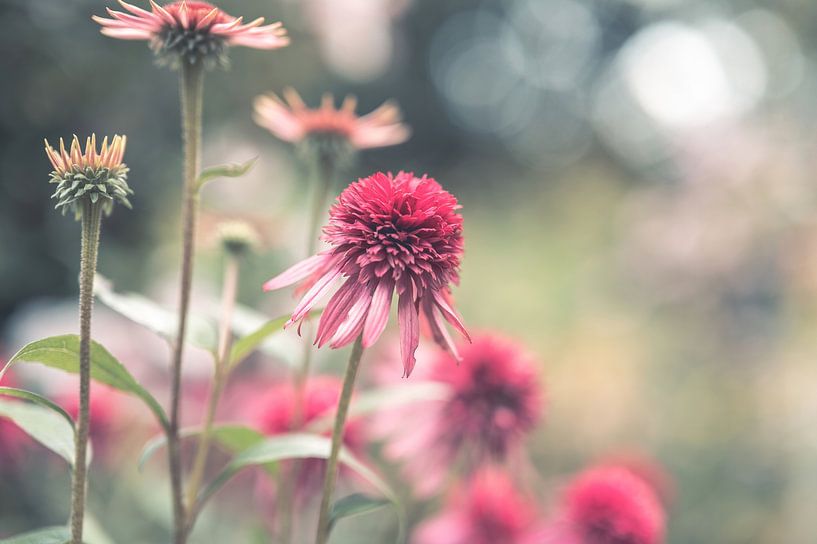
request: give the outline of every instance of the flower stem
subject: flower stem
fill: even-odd
[[[343,439],[345,424],[359,366],[363,352],[362,335],[357,338],[353,348],[348,363],[335,418],[330,455],[328,459],[320,508],[320,513],[315,544],[326,544],[329,534],[329,518],[331,501],[337,477],[339,454]]]
[[[185,506],[183,501],[181,457],[179,443],[180,400],[181,392],[181,372],[192,281],[195,236],[198,206],[198,190],[196,182],[200,167],[203,87],[204,69],[201,63],[191,64],[184,61],[181,68],[181,83],[180,87],[184,157],[184,182],[182,212],[183,232],[183,240],[180,287],[180,299],[178,313],[178,328],[175,340],[172,363],[170,424],[168,431],[168,457],[170,473],[174,523],[174,544],[184,544],[186,540],[186,529]]]
[[[334,179],[334,164],[331,158],[322,157],[317,160],[318,171],[318,177],[311,205],[310,222],[308,229],[307,247],[306,256],[314,255],[316,249],[326,202]],[[313,351],[312,338],[313,330],[311,322],[307,321],[303,325],[304,331],[303,335],[306,340],[303,345],[301,364],[294,376],[294,404],[292,429],[300,429],[304,421],[306,386],[311,369]],[[290,471],[281,473],[281,477],[279,491],[282,497],[280,513],[281,524],[280,531],[282,544],[291,544],[293,535],[295,496],[297,475],[301,465],[300,461],[294,460]]]
[[[232,318],[236,303],[239,275],[239,262],[237,256],[227,252],[222,294],[222,308],[218,349],[216,357],[214,376],[210,391],[204,423],[192,469],[190,475],[187,491],[187,503],[189,507],[187,523],[187,532],[191,531],[195,522],[195,514],[197,510],[195,503],[204,473],[212,439],[212,429],[218,404],[230,373],[229,358],[232,336]]]
[[[75,459],[72,486],[71,519],[71,544],[82,544],[87,472],[87,446],[89,434],[90,404],[90,372],[91,324],[93,304],[93,286],[97,260],[101,223],[101,206],[87,199],[83,201],[79,305],[80,335],[80,358],[79,415],[75,440]]]

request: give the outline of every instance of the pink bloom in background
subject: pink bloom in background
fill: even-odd
[[[520,493],[506,475],[496,470],[485,470],[475,475],[465,488],[457,491],[439,515],[421,524],[415,532],[410,544],[533,544],[533,535],[536,512],[535,504]]]
[[[195,65],[201,59],[221,56],[225,46],[243,46],[260,49],[274,49],[283,47],[289,44],[287,33],[280,22],[264,25],[264,18],[258,18],[245,24],[242,17],[237,18],[206,2],[181,0],[162,6],[151,0],[151,12],[119,0],[122,6],[128,13],[107,9],[110,19],[96,16],[92,18],[103,27],[101,32],[110,37],[129,40],[147,40],[158,55],[170,61],[173,56]]]
[[[649,484],[627,468],[612,466],[597,466],[589,469],[578,475],[569,486],[563,497],[562,527],[565,534],[564,542],[580,544],[659,544],[664,541],[665,525],[665,512],[656,493]]]
[[[475,470],[487,462],[522,461],[522,441],[542,419],[544,407],[543,391],[538,377],[539,363],[517,342],[493,333],[482,333],[475,336],[472,343],[461,347],[462,362],[457,366],[450,354],[439,350],[429,358],[431,365],[422,378],[448,386],[448,392],[443,399],[415,404],[376,416],[372,426],[374,435],[386,440],[384,452],[391,459],[404,461],[406,476],[419,495],[427,495],[438,490],[452,466],[458,466],[467,472]]]
[[[125,400],[123,393],[101,384],[93,383],[91,387],[90,402],[90,437],[95,453],[107,453],[116,446],[114,436],[128,424],[124,418],[126,410],[122,407]],[[56,397],[56,402],[64,408],[72,417],[77,418],[79,411],[79,403],[78,388],[70,387]],[[129,426],[127,430],[133,433],[133,427]]]
[[[32,442],[26,433],[10,420],[0,416],[0,474],[6,469],[13,469],[16,461],[20,460],[24,452],[25,446]],[[0,385],[7,387],[19,388],[20,386],[12,373],[8,372],[0,378]],[[8,401],[19,402],[12,397],[0,396],[3,401]],[[0,360],[0,369],[2,369],[5,363]]]
[[[338,401],[342,387],[341,381],[333,377],[321,376],[311,378],[306,384],[303,401],[303,413],[299,418],[295,411],[296,403],[296,393],[292,383],[288,381],[269,388],[245,407],[246,417],[262,432],[268,435],[276,435],[290,432],[305,431],[309,425],[324,417],[331,418]],[[298,487],[300,498],[307,498],[319,490],[323,477],[323,461],[315,459],[301,462],[298,477]],[[361,452],[364,448],[364,440],[359,423],[353,420],[347,423],[344,435],[344,445],[352,451]],[[332,428],[330,422],[326,429]]]
[[[323,97],[320,108],[309,109],[295,90],[287,87],[283,93],[286,102],[273,93],[255,98],[255,118],[257,124],[266,129],[282,140],[293,143],[299,143],[310,137],[336,136],[347,142],[355,150],[391,146],[405,142],[410,136],[410,129],[401,122],[401,112],[397,105],[390,102],[386,102],[367,115],[359,116],[355,113],[357,102],[355,97],[347,96],[339,109],[335,109],[333,97],[328,94]]]
[[[296,307],[288,325],[301,321],[324,295],[328,294],[337,280],[342,277],[346,280],[329,301],[320,318],[315,341],[319,347],[329,343],[332,348],[340,348],[352,342],[361,334],[363,347],[369,347],[380,337],[388,321],[393,293],[397,291],[401,354],[405,377],[410,375],[416,362],[414,354],[419,343],[420,311],[425,314],[436,342],[456,354],[456,349],[445,327],[443,317],[468,339],[467,333],[460,317],[449,301],[449,285],[459,281],[458,271],[463,250],[462,221],[457,200],[433,179],[400,171],[397,175],[377,173],[352,184],[343,191],[331,209],[329,223],[324,229],[324,240],[334,247],[301,262],[264,284],[265,290],[278,289],[309,278],[310,287]]]

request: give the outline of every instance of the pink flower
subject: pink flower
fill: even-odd
[[[493,333],[482,333],[474,336],[473,343],[464,345],[461,350],[462,362],[457,366],[450,354],[439,350],[432,356],[431,365],[423,378],[448,385],[448,394],[441,400],[414,404],[399,410],[399,414],[387,413],[377,417],[373,424],[374,434],[388,440],[383,452],[390,458],[404,460],[407,479],[412,482],[418,495],[427,495],[437,490],[444,480],[449,467],[458,466],[467,472],[475,471],[487,462],[521,461],[522,442],[542,418],[544,405],[542,388],[538,378],[538,363],[523,347],[514,341]]]
[[[111,19],[93,16],[93,20],[103,26],[101,33],[114,38],[132,40],[147,40],[156,54],[164,61],[175,64],[182,60],[190,64],[215,60],[224,62],[225,46],[243,46],[260,49],[275,49],[290,44],[286,31],[280,22],[263,26],[264,18],[258,18],[244,25],[242,16],[237,18],[206,2],[181,0],[161,6],[151,0],[151,12],[119,0],[119,2],[129,13],[106,9]]]
[[[652,487],[627,468],[611,466],[599,466],[587,470],[576,477],[565,492],[563,499],[565,530],[577,544],[659,544],[664,541],[665,523],[665,513],[660,501]]]
[[[286,103],[273,93],[255,98],[255,111],[254,118],[257,124],[270,131],[274,136],[291,143],[299,143],[311,137],[324,138],[337,138],[355,150],[391,146],[407,141],[411,133],[406,125],[401,122],[401,114],[398,106],[390,102],[386,102],[370,113],[360,117],[355,113],[356,97],[346,96],[340,109],[335,109],[333,97],[328,94],[324,95],[321,105],[318,109],[309,109],[295,90],[287,87],[283,93]]]
[[[90,401],[90,437],[96,453],[107,453],[115,446],[114,437],[119,431],[125,429],[124,424],[128,423],[128,431],[133,431],[132,421],[127,421],[124,417],[126,411],[123,407],[124,395],[116,390],[106,386],[94,383],[91,388]],[[72,417],[77,418],[79,411],[79,403],[78,388],[72,387],[66,389],[62,394],[58,395],[56,400]]]
[[[246,417],[251,420],[256,428],[267,435],[275,435],[306,430],[309,424],[323,417],[331,417],[339,400],[342,384],[340,380],[328,376],[312,377],[306,384],[303,400],[303,414],[299,417],[296,413],[296,393],[291,382],[282,383],[268,389],[246,407]],[[324,460],[312,459],[299,463],[300,469],[297,475],[299,498],[309,497],[319,490],[322,483]],[[354,452],[361,452],[364,448],[364,440],[359,423],[354,421],[347,422],[344,434],[344,445]]]
[[[412,539],[410,544],[533,544],[532,536],[536,510],[535,505],[527,498],[521,495],[505,474],[494,470],[486,470],[476,475],[465,489],[454,494],[442,513],[420,525]]]
[[[26,433],[10,420],[0,416],[0,474],[6,469],[13,470],[16,462],[20,460],[23,455],[26,444],[31,443],[31,440]],[[13,374],[7,372],[0,380],[0,385],[5,387],[20,388]],[[3,401],[15,401],[14,397],[2,396]],[[0,360],[0,368],[3,368],[4,363]]]
[[[394,290],[398,295],[398,321],[401,333],[401,356],[406,377],[410,375],[416,362],[414,354],[419,343],[420,311],[426,315],[435,340],[456,355],[456,350],[443,322],[443,317],[468,339],[468,334],[449,298],[449,285],[459,281],[458,271],[463,250],[462,221],[457,200],[433,179],[400,171],[397,175],[377,173],[352,184],[343,191],[331,209],[329,223],[324,229],[324,240],[334,247],[301,262],[268,281],[264,286],[265,290],[277,289],[308,278],[310,287],[296,307],[288,325],[303,320],[320,298],[329,292],[337,279],[342,277],[346,280],[329,301],[320,318],[315,341],[319,347],[327,343],[333,348],[345,346],[362,334],[362,345],[367,348],[376,342],[387,325]]]

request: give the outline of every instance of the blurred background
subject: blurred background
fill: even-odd
[[[311,185],[291,148],[252,123],[252,100],[258,94],[292,85],[314,106],[323,92],[358,95],[362,114],[394,97],[414,134],[405,145],[363,153],[346,182],[380,169],[428,172],[459,198],[465,219],[466,253],[456,299],[471,328],[500,330],[523,341],[539,356],[548,401],[546,419],[529,442],[530,457],[544,484],[533,493],[547,498],[561,477],[612,451],[640,451],[658,460],[675,479],[675,499],[669,513],[668,541],[676,544],[801,543],[815,540],[817,494],[817,335],[817,225],[814,214],[817,12],[810,1],[699,0],[222,0],[218,5],[231,13],[283,21],[293,45],[275,52],[232,49],[230,70],[208,73],[205,94],[205,165],[261,157],[247,178],[214,184],[206,190],[196,285],[199,306],[218,302],[222,264],[211,235],[220,218],[244,218],[260,229],[264,248],[245,265],[240,302],[275,317],[292,306],[289,293],[262,294],[260,284],[305,253],[306,212]],[[139,291],[172,306],[176,294],[180,158],[177,73],[155,67],[145,43],[109,40],[89,18],[114,2],[83,0],[0,0],[4,26],[0,42],[0,353],[8,357],[28,340],[74,330],[79,227],[53,210],[42,139],[126,132],[134,211],[120,209],[105,223],[99,269],[119,290]],[[145,476],[130,468],[92,481],[92,504],[112,535],[147,542],[165,524],[166,486],[160,462]],[[0,481],[0,533],[11,533],[65,519],[66,467],[37,457]],[[138,375],[142,366],[162,368],[168,357],[161,341],[98,304],[95,335]],[[206,390],[209,364],[203,354],[191,353],[189,391]],[[234,516],[251,499],[234,491],[214,518]],[[260,356],[252,363],[270,377],[285,373],[286,366]],[[344,354],[320,353],[319,365],[338,374]],[[138,515],[117,519],[114,504],[135,505]],[[138,405],[126,413],[128,423],[150,419]],[[138,439],[121,454],[135,460]]]

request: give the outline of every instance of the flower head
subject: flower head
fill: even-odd
[[[333,158],[347,156],[357,150],[390,146],[402,143],[410,137],[410,130],[401,120],[400,110],[394,103],[386,102],[367,115],[359,116],[355,113],[357,102],[355,97],[347,96],[339,109],[335,109],[333,95],[325,94],[319,108],[309,109],[294,89],[286,88],[283,93],[285,101],[271,93],[256,98],[254,118],[257,124],[268,130],[275,136],[285,141],[296,144],[304,143],[306,149],[313,152],[320,158]]]
[[[219,225],[218,232],[218,237],[222,248],[228,253],[237,256],[241,256],[254,250],[260,245],[260,238],[257,231],[248,223],[243,221],[228,221]]]
[[[464,490],[455,493],[442,513],[420,525],[411,544],[520,544],[532,542],[532,535],[536,509],[534,504],[520,493],[506,475],[495,470],[486,470],[475,475]]]
[[[489,463],[505,462],[521,451],[521,443],[541,419],[543,411],[543,392],[539,382],[537,361],[517,342],[492,333],[481,333],[474,336],[472,344],[461,347],[462,363],[456,366],[449,353],[438,351],[431,357],[431,364],[422,377],[430,381],[446,385],[447,392],[438,400],[410,405],[397,414],[385,413],[375,419],[372,427],[374,434],[386,439],[385,453],[389,458],[405,461],[405,473],[419,495],[426,495],[435,491],[444,480],[447,467],[458,466],[470,473]],[[411,433],[404,432],[407,427],[412,429]]]
[[[53,167],[49,182],[57,184],[57,188],[52,197],[58,200],[56,207],[64,212],[70,208],[78,218],[81,217],[84,200],[94,204],[100,201],[107,215],[112,211],[115,201],[131,209],[128,197],[133,194],[127,183],[128,167],[122,162],[126,145],[126,136],[115,135],[109,144],[106,136],[102,143],[101,148],[98,152],[95,134],[87,138],[84,153],[77,135],[74,138],[68,151],[61,137],[59,150],[52,147],[45,140],[45,151]]]
[[[101,33],[114,38],[132,40],[147,40],[161,63],[176,66],[182,62],[193,65],[203,62],[208,65],[226,63],[226,47],[231,46],[243,46],[260,49],[275,49],[290,44],[286,31],[280,22],[263,26],[264,18],[258,18],[244,25],[242,17],[235,18],[208,2],[182,0],[171,2],[162,6],[151,0],[151,12],[119,0],[122,6],[128,13],[107,9],[110,19],[96,16],[92,19],[102,26]]]
[[[346,280],[329,301],[320,319],[315,341],[319,347],[327,343],[333,348],[345,347],[361,334],[363,347],[369,347],[379,338],[387,324],[393,293],[398,293],[398,318],[401,334],[401,355],[405,376],[409,376],[416,362],[414,354],[419,343],[419,316],[421,311],[425,314],[435,340],[452,352],[456,350],[443,322],[443,317],[468,338],[463,322],[450,302],[449,285],[459,281],[458,271],[463,250],[462,221],[457,200],[433,179],[400,171],[397,175],[377,173],[352,184],[343,191],[331,209],[329,223],[324,229],[324,240],[334,247],[299,263],[267,282],[264,290],[277,289],[308,278],[310,287],[296,307],[288,325],[303,320],[321,297],[329,292],[337,279],[342,277]]]
[[[576,477],[568,488],[564,496],[564,514],[567,529],[579,544],[659,544],[664,541],[665,514],[660,501],[651,486],[627,468],[611,466],[599,466],[587,470]]]

